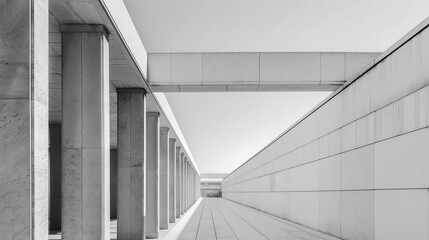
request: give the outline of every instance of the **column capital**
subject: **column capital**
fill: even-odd
[[[174,138],[169,138],[169,141],[172,142],[176,142],[176,139]]]
[[[116,89],[117,93],[141,93],[145,94],[148,92],[143,88],[118,88]]]
[[[60,32],[98,32],[103,34],[107,37],[109,36],[109,32],[107,28],[104,25],[100,24],[61,24],[60,27]]]
[[[167,131],[168,133],[169,129],[168,127],[167,127],[160,127],[160,131]]]

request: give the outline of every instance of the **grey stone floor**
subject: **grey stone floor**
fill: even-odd
[[[231,240],[235,239],[244,240],[264,239],[277,240],[331,240],[338,239],[304,227],[300,225],[290,222],[242,205],[220,198],[205,198],[198,207],[194,214],[181,234],[178,239],[183,240]]]

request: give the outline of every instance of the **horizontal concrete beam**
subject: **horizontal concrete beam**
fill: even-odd
[[[229,91],[233,92],[242,91],[317,91],[334,90],[343,84],[356,73],[377,57],[380,53],[327,53],[313,52],[259,53],[154,53],[148,54],[148,82],[154,92],[222,92]]]

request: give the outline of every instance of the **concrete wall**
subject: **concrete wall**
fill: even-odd
[[[428,240],[429,141],[428,115],[429,109],[429,30],[425,29],[428,24],[428,20],[377,59],[376,63],[349,85],[335,92],[332,98],[321,105],[305,118],[231,174],[222,183],[224,197],[231,200],[345,239],[353,239],[400,240],[405,239]]]

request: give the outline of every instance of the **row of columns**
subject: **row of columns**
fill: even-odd
[[[169,128],[160,128],[160,113],[146,112],[146,97],[144,89],[118,89],[118,148],[115,156],[110,156],[109,95],[109,33],[103,25],[61,25],[62,35],[62,123],[49,127],[48,36],[48,4],[46,0],[21,1],[6,1],[0,9],[0,25],[2,52],[0,68],[0,126],[0,153],[1,159],[0,180],[0,230],[3,239],[25,240],[47,240],[49,228],[61,230],[63,240],[109,240],[111,211],[118,216],[118,240],[156,238],[160,228],[168,228],[168,222],[174,222],[193,202],[184,205],[181,196],[189,195],[192,187],[184,180],[197,173],[189,169],[190,164],[184,152],[173,138],[169,138]],[[175,209],[181,205],[180,212]]]
[[[159,112],[146,112],[146,118],[142,117],[144,113],[144,93],[138,93],[136,89],[118,89],[118,144],[118,194],[118,239],[140,239],[144,236],[148,238],[158,238],[158,229],[168,229],[170,223],[174,223],[196,200],[194,187],[196,183],[191,183],[190,179],[196,179],[197,173],[181,148],[176,142],[176,138],[170,138],[169,128],[160,127]],[[147,149],[146,160],[146,189],[147,198],[134,196],[141,193],[136,190],[132,191],[131,189],[144,188],[144,178],[139,175],[132,176],[132,172],[141,172],[139,168],[143,167],[145,161],[137,162],[119,162],[127,159],[131,156],[140,156],[140,149],[144,149],[144,142],[146,142]],[[129,146],[139,146],[138,151],[134,152],[122,144]],[[131,120],[136,117],[147,120],[139,124],[132,124],[139,121]],[[147,139],[141,138],[141,129],[144,133],[145,124]],[[181,200],[181,196],[186,197],[187,201]],[[189,180],[180,182],[180,179]],[[132,187],[136,182],[138,186]],[[126,141],[121,141],[124,136]],[[142,156],[137,158],[141,160]]]
[[[108,33],[102,25],[61,25],[63,46],[63,78],[62,171],[62,229],[63,239],[109,239],[110,212],[116,212],[118,227],[117,232],[119,240],[158,238],[160,229],[167,229],[180,215],[176,214],[176,206],[181,205],[180,213],[183,214],[195,201],[193,179],[196,172],[181,146],[176,146],[176,139],[170,137],[169,128],[160,126],[160,112],[146,112],[146,91],[142,88],[117,88],[118,123],[117,156],[110,156],[109,133],[109,108]],[[182,181],[180,185],[182,199],[176,196],[176,173]],[[109,183],[116,184],[117,199],[111,198]],[[110,158],[117,158],[117,163],[109,166]],[[116,173],[117,181],[111,181],[111,172]],[[111,210],[110,202],[116,201],[116,209]],[[118,167],[111,171],[108,167]]]
[[[62,127],[63,171],[63,198],[62,225],[63,239],[108,239],[110,222],[109,185],[109,121],[108,34],[102,25],[66,25],[61,27],[63,43],[63,121]],[[184,152],[176,144],[176,140],[169,137],[169,128],[160,127],[160,113],[146,111],[146,94],[144,88],[117,89],[118,107],[118,124],[117,175],[117,201],[118,239],[134,239],[157,238],[159,229],[168,229],[168,222],[174,222],[177,217],[175,208],[180,199],[175,197],[176,185],[176,173],[182,181],[181,186],[183,198],[181,213],[185,212],[195,201],[191,200],[192,189],[190,180],[192,175],[196,174]],[[179,172],[175,165],[178,151],[183,165],[179,165]]]

